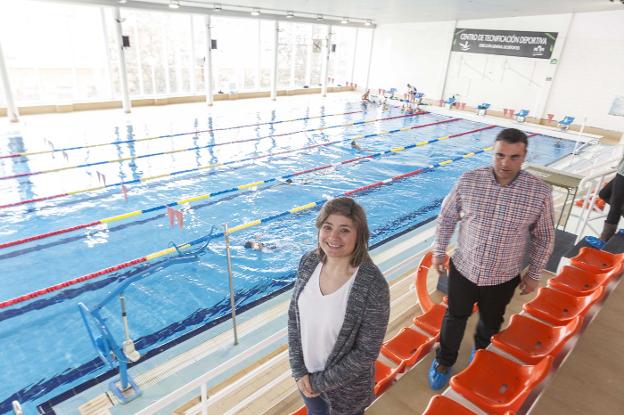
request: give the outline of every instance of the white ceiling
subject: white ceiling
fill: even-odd
[[[624,6],[620,0],[613,2],[609,0],[239,0],[228,0],[224,1],[214,0],[181,0],[181,4],[212,7],[216,3],[221,3],[225,9],[229,5],[247,6],[276,11],[295,11],[330,16],[372,19],[378,24],[423,21],[435,21],[477,19],[517,16],[616,10],[624,10]],[[163,2],[168,0],[141,0],[152,2]]]

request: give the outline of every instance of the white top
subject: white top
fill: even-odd
[[[333,293],[327,295],[323,295],[320,288],[320,275],[323,263],[321,262],[317,266],[299,297],[298,302],[303,357],[305,365],[309,373],[318,372],[324,370],[328,358],[332,351],[344,321],[349,294],[357,273],[357,269],[345,284]]]

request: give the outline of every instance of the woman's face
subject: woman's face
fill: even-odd
[[[319,232],[319,244],[321,248],[329,258],[338,258],[351,257],[354,251],[356,243],[357,233],[353,220],[344,216],[337,214],[331,214],[322,225]]]

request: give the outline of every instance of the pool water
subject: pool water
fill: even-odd
[[[127,200],[118,187],[0,209],[0,244],[105,218],[330,164],[428,140],[482,128],[486,125],[462,120],[358,139],[361,150],[352,149],[349,141],[354,137],[441,121],[448,118],[430,113],[346,126],[361,121],[403,116],[399,109],[363,108],[359,102],[347,102],[319,108],[303,107],[200,120],[189,117],[172,126],[159,119],[149,128],[132,124],[78,133],[49,136],[48,131],[32,130],[0,138],[0,154],[137,139],[142,137],[307,117],[317,118],[161,138],[153,140],[127,143],[29,157],[0,159],[0,177],[189,148],[185,151],[10,179],[0,179],[0,205],[98,186],[105,176],[106,183],[125,182],[146,177],[242,159],[249,160],[127,186]],[[199,257],[170,262],[165,257],[113,273],[25,302],[0,309],[0,413],[8,413],[12,399],[35,406],[97,377],[108,370],[94,351],[77,309],[80,301],[92,308],[129,277],[138,279],[125,290],[131,334],[140,353],[154,354],[184,336],[229,316],[229,293],[224,238],[212,239]],[[0,286],[0,302],[167,248],[171,242],[179,245],[214,232],[276,214],[490,146],[501,127],[495,127],[389,155],[295,176],[290,184],[282,180],[175,207],[184,213],[184,228],[171,227],[165,209],[0,250],[0,263],[5,283]],[[237,307],[244,309],[291,285],[300,255],[316,246],[314,222],[318,207],[235,232],[230,239]],[[381,243],[436,216],[444,197],[462,172],[491,163],[491,152],[484,152],[439,168],[353,195],[366,210],[372,235],[371,244]],[[529,139],[528,162],[545,165],[570,153],[575,143],[538,134]],[[112,301],[101,311],[120,344],[122,339],[119,301]],[[243,248],[246,240],[259,240],[271,247],[260,252]],[[252,138],[244,143],[206,147],[210,145]],[[335,141],[339,142],[311,148],[307,147]],[[303,130],[313,131],[282,135]]]

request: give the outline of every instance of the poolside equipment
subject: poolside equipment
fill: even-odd
[[[106,319],[100,315],[100,311],[104,305],[117,295],[120,289],[116,289],[112,294],[107,297],[99,304],[91,310],[81,301],[78,305],[82,319],[92,344],[101,360],[112,369],[119,368],[119,378],[114,378],[109,384],[109,388],[122,403],[127,403],[140,396],[142,393],[138,386],[128,374],[128,363],[133,362],[140,357],[133,344],[130,346],[125,340],[122,347],[128,351],[130,355],[126,355],[122,349],[117,345],[106,323]],[[122,290],[126,288],[128,284],[124,283],[121,288]]]
[[[425,94],[421,92],[416,92],[418,93],[414,94],[414,99],[417,106],[421,104],[422,102],[422,100]]]
[[[477,114],[481,116],[482,116],[486,115],[487,111],[490,107],[490,104],[488,103],[482,103],[477,106]]]
[[[127,316],[125,298],[123,293],[128,286],[148,275],[149,266],[136,275],[124,281],[94,307],[90,308],[82,302],[77,303],[84,324],[92,344],[100,359],[111,369],[119,368],[119,377],[109,382],[109,389],[123,404],[127,403],[141,396],[141,390],[128,373],[128,365],[137,362],[141,356],[130,337]],[[105,318],[101,314],[101,309],[118,296],[119,297],[124,334],[124,340],[120,348],[115,340]],[[189,258],[196,259],[203,254],[214,235],[214,227],[212,227],[206,241],[198,248],[192,251],[182,252],[180,248],[172,243],[172,252],[177,252],[177,255],[169,258],[163,263],[159,264],[159,269]]]
[[[557,126],[563,131],[567,130],[575,119],[575,117],[570,116],[566,116],[561,120],[559,121]]]
[[[139,352],[136,349],[133,341],[130,337],[125,302],[125,296],[121,293],[119,297],[122,313],[122,320],[124,328],[124,340],[122,344],[122,350],[124,355],[128,357],[130,361],[135,362],[139,360],[141,356]]]
[[[527,109],[521,109],[521,110],[514,114],[516,121],[520,122],[521,123],[525,121],[529,113],[529,110]]]
[[[443,101],[445,108],[450,109],[457,103],[455,96],[452,96]]]

